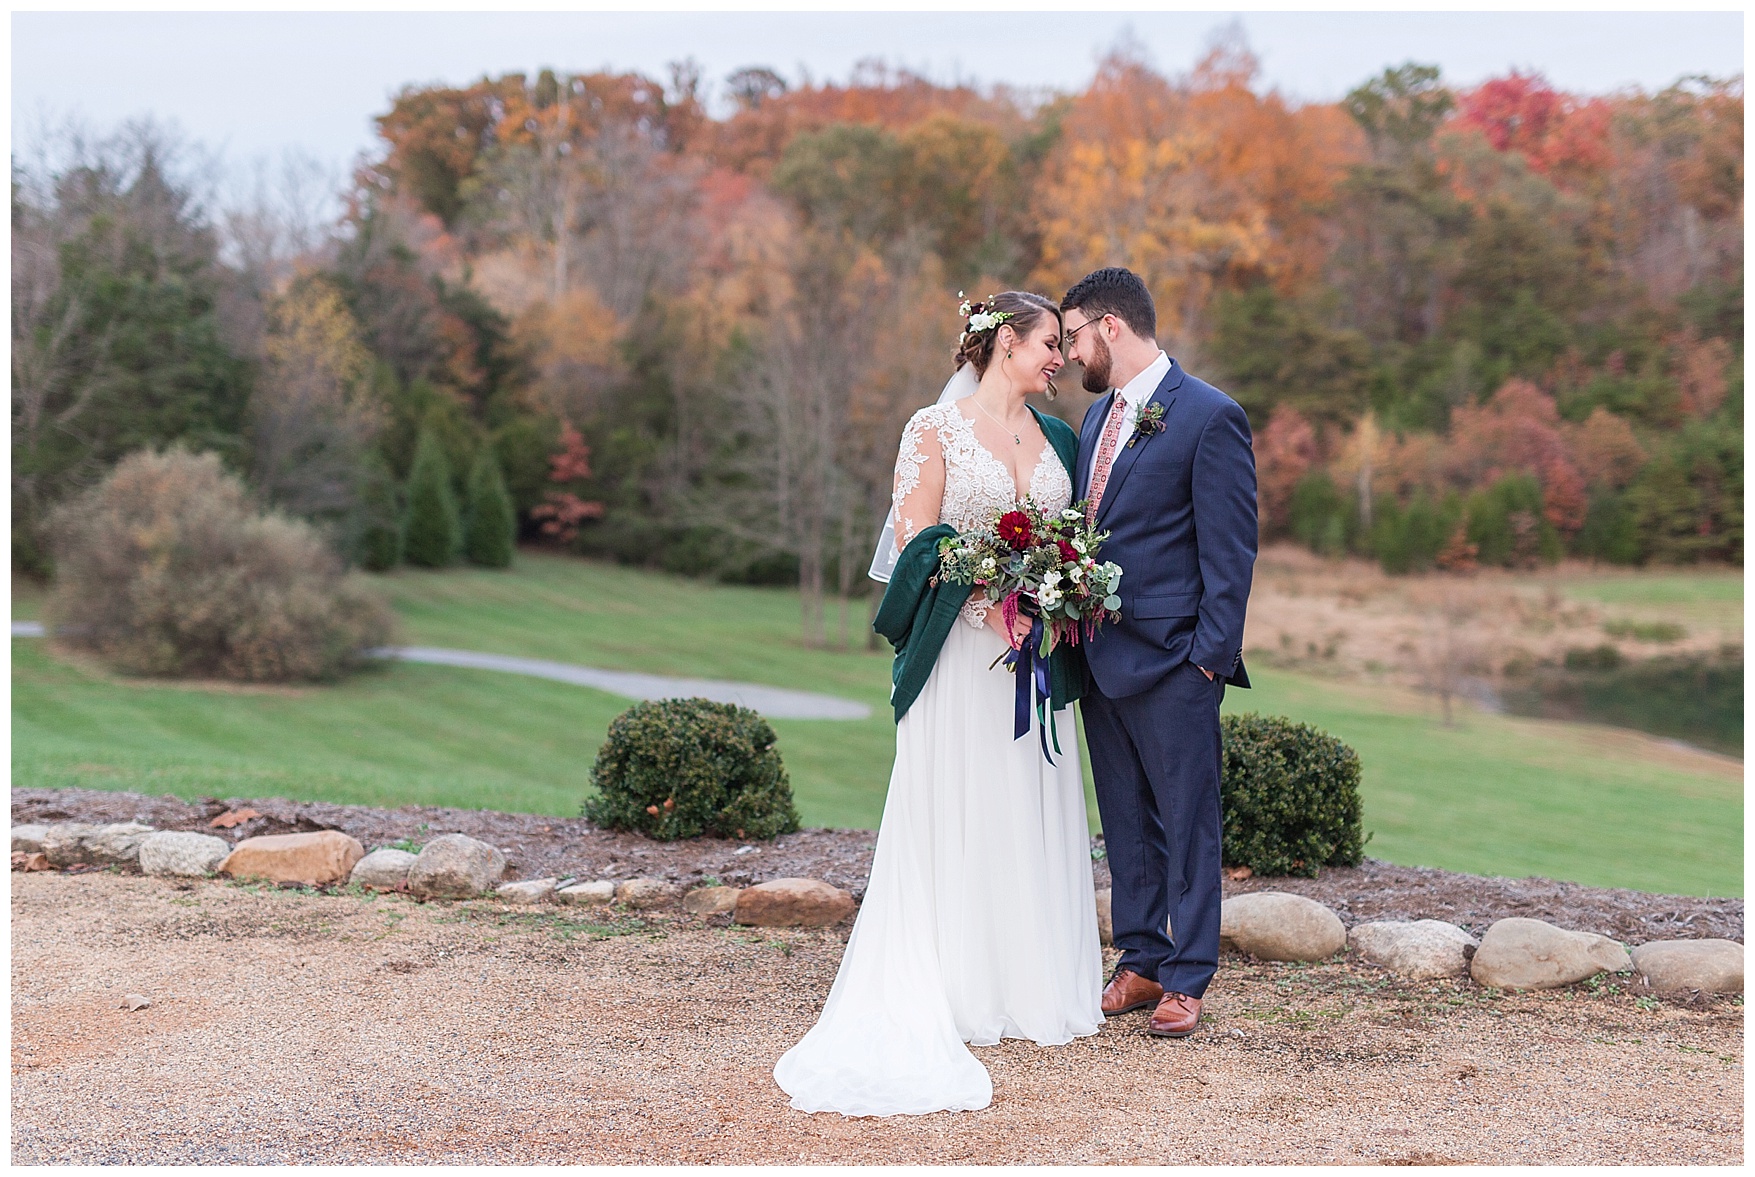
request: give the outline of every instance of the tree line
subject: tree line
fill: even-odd
[[[13,163],[13,563],[45,573],[47,511],[133,450],[176,442],[216,453],[269,504],[313,521],[357,565],[505,563],[514,537],[689,574],[802,587],[807,641],[850,640],[902,423],[948,375],[958,293],[1024,286],[1056,296],[1091,268],[1125,263],[1154,290],[1166,349],[1242,402],[1256,431],[1264,536],[1372,556],[1393,571],[1546,561],[1567,553],[1615,562],[1741,560],[1742,80],[1684,79],[1663,91],[1577,97],[1520,73],[1461,90],[1415,63],[1385,70],[1335,103],[1294,104],[1263,86],[1247,46],[1231,39],[1175,78],[1116,52],[1081,93],[1044,94],[937,83],[880,65],[863,65],[844,83],[792,83],[756,66],[724,79],[735,110],[713,117],[699,70],[682,63],[667,75],[547,72],[403,90],[378,119],[378,149],[343,186],[340,220],[316,225],[276,197],[225,209],[198,197],[173,140],[149,125],[63,146],[52,164]],[[1044,407],[1076,421],[1090,398],[1071,390]]]

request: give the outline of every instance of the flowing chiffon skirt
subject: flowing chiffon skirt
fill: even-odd
[[[1051,767],[1043,758],[1034,718],[1029,736],[1013,741],[1013,675],[992,662],[1006,650],[1003,638],[957,621],[923,690],[898,726],[896,758],[866,892],[835,981],[818,1022],[777,1064],[773,1074],[795,1109],[859,1115],[915,1114],[985,1108],[992,1098],[991,1078],[964,1044],[991,1045],[1008,1036],[1055,1046],[1099,1031],[1102,968],[1076,728],[1070,708],[1053,716],[1061,750]]]

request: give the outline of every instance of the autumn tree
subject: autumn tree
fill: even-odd
[[[337,290],[322,279],[313,277],[297,282],[271,304],[261,368],[250,404],[253,480],[265,499],[286,512],[329,526],[343,552],[353,552],[368,521],[361,517],[367,474],[366,456],[387,420],[387,409],[371,379],[373,357],[361,340],[359,328]]]

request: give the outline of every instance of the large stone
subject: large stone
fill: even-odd
[[[682,903],[684,910],[694,914],[702,915],[723,914],[734,910],[741,889],[727,886],[708,886],[689,891],[683,898]]]
[[[505,903],[525,905],[540,903],[555,894],[557,880],[551,877],[541,879],[517,881],[503,884],[496,888],[495,893],[496,897]]]
[[[580,882],[561,889],[556,892],[556,900],[564,904],[587,906],[602,906],[614,902],[617,885],[611,880]]]
[[[42,853],[43,841],[47,834],[49,826],[42,824],[25,824],[11,827],[11,852]]]
[[[1719,993],[1740,993],[1744,991],[1744,945],[1724,939],[1701,939],[1651,942],[1635,948],[1631,957],[1633,966],[1648,987],[1657,991],[1697,991]]]
[[[41,841],[41,850],[53,866],[63,868],[91,861],[85,840],[101,827],[89,823],[77,822],[60,822],[47,826]]]
[[[735,921],[741,925],[772,927],[818,927],[833,924],[852,915],[857,908],[850,893],[820,881],[800,878],[781,878],[746,888],[739,894],[735,907]]]
[[[1485,933],[1471,963],[1470,973],[1480,985],[1501,989],[1538,989],[1555,988],[1582,981],[1600,972],[1620,972],[1632,965],[1624,947],[1606,936],[1563,929],[1540,920],[1512,916],[1495,922]]]
[[[364,847],[351,836],[336,830],[252,837],[239,842],[219,868],[220,872],[240,879],[249,878],[320,885],[336,882],[348,877],[352,869],[365,855]]]
[[[634,909],[648,909],[667,905],[677,897],[678,888],[666,880],[642,877],[623,881],[616,885],[616,900]]]
[[[1479,942],[1460,927],[1443,921],[1423,919],[1415,921],[1383,921],[1357,925],[1347,933],[1347,941],[1364,959],[1401,976],[1414,980],[1426,980],[1467,975],[1469,968],[1469,959]]]
[[[220,837],[190,832],[174,831],[160,831],[146,836],[139,847],[138,858],[140,868],[146,875],[176,877],[204,877],[213,872],[230,853],[231,847]]]
[[[1268,961],[1314,961],[1328,959],[1345,947],[1346,931],[1337,915],[1322,904],[1297,894],[1265,891],[1241,894],[1223,901],[1221,909],[1221,945]]]
[[[386,891],[406,888],[410,871],[416,860],[416,854],[407,851],[386,847],[369,852],[355,864],[349,875],[350,882],[363,887]]]
[[[423,847],[408,875],[408,886],[411,893],[422,897],[467,898],[487,892],[498,884],[506,869],[506,857],[500,850],[486,843],[459,833],[436,836]]]
[[[137,865],[140,845],[148,835],[155,832],[153,827],[137,822],[125,822],[102,826],[84,839],[86,859],[94,863],[122,865]]]
[[[1096,891],[1095,902],[1100,944],[1110,947],[1113,943],[1112,888],[1103,888]]]

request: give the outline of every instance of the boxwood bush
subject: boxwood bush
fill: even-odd
[[[662,841],[703,835],[742,839],[767,839],[799,829],[800,821],[772,727],[758,713],[742,707],[697,698],[641,702],[612,721],[591,773],[597,791],[584,802],[583,815],[601,828],[634,831]]]
[[[1363,859],[1362,812],[1359,792],[1360,762],[1356,752],[1340,740],[1308,725],[1254,713],[1222,717],[1223,768],[1221,800],[1224,826],[1222,856],[1226,866],[1248,866],[1255,874],[1316,876],[1321,865],[1357,866]]]

